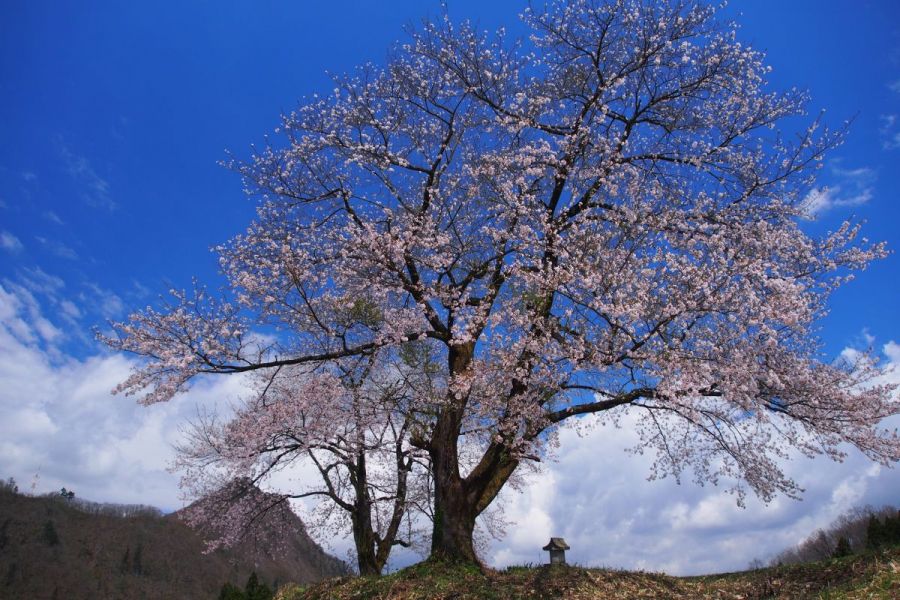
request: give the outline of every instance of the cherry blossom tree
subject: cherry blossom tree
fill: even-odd
[[[841,459],[848,443],[882,465],[900,458],[900,440],[879,423],[899,410],[889,388],[866,384],[879,365],[865,356],[851,364],[826,361],[814,331],[832,290],[887,250],[860,237],[860,224],[848,222],[823,237],[813,237],[802,227],[815,168],[843,136],[816,118],[789,136],[780,132],[805,118],[806,93],[770,90],[763,55],[738,41],[735,28],[700,0],[570,0],[523,13],[531,36],[518,42],[443,18],[416,29],[383,67],[368,65],[336,81],[333,94],[309,99],[283,120],[276,137],[248,162],[234,164],[259,202],[258,216],[246,232],[219,249],[232,300],[213,303],[182,296],[172,309],[140,311],[120,326],[111,346],[148,357],[118,389],[153,402],[169,400],[196,376],[302,366],[315,369],[374,351],[399,354],[412,343],[428,348],[440,367],[437,394],[421,398],[424,419],[411,430],[411,441],[430,455],[434,484],[433,556],[477,561],[471,540],[475,523],[520,464],[539,460],[555,447],[557,426],[594,413],[593,422],[616,424],[625,413],[639,416],[640,451],[657,453],[652,477],[691,475],[699,482],[729,481],[740,502],[748,490],[767,500],[780,493],[796,497],[801,491],[779,466],[793,452]],[[258,327],[278,327],[278,341],[264,352],[246,340]],[[462,447],[479,449],[476,461],[460,463]]]
[[[245,539],[273,535],[273,524],[293,525],[289,501],[305,498],[321,499],[307,525],[328,538],[351,530],[359,574],[380,575],[394,546],[421,547],[426,536],[419,516],[428,514],[430,490],[427,456],[409,444],[409,430],[415,419],[406,395],[408,381],[398,370],[378,369],[376,353],[340,361],[331,372],[318,373],[296,366],[276,370],[257,380],[257,394],[224,423],[215,415],[203,415],[189,430],[188,442],[179,446],[175,469],[182,472],[182,487],[198,501],[184,513],[191,526],[213,533],[209,549],[234,545]],[[287,493],[264,493],[259,489],[277,472],[302,464],[313,467],[319,476]]]

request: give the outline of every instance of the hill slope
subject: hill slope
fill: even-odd
[[[311,582],[349,572],[344,563],[326,553],[308,537],[299,517],[292,532],[282,539],[279,549],[243,545],[232,550],[203,554],[205,545],[200,536],[173,516],[161,517],[147,514],[124,517],[87,513],[62,499],[28,497],[4,491],[0,493],[0,598],[135,599],[215,598],[226,581],[243,585],[253,569],[270,586],[289,581]]]
[[[564,598],[574,600],[691,599],[747,600],[768,598],[889,599],[900,598],[900,546],[880,552],[827,561],[737,573],[682,578],[650,573],[568,567],[515,568],[483,574],[473,567],[425,562],[381,578],[361,577],[324,581],[305,590],[281,591],[278,600],[348,600],[352,599],[411,600],[451,599],[455,600],[508,599],[536,600]]]

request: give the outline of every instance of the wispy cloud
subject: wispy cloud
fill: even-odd
[[[842,167],[836,162],[831,164],[830,169],[831,177],[836,181],[835,185],[812,188],[803,200],[803,205],[809,218],[814,218],[835,208],[860,206],[869,202],[874,196],[873,186],[877,176],[875,171],[867,167],[848,169]]]
[[[59,355],[64,350],[95,348],[95,342],[90,332],[90,325],[123,318],[126,311],[126,304],[118,294],[91,281],[82,281],[71,288],[63,278],[45,271],[39,267],[24,267],[16,270],[15,276],[0,280],[0,284],[12,295],[7,301],[12,303],[14,297],[17,306],[24,307],[34,324],[31,329],[41,334],[30,341],[34,343],[44,341],[52,355]],[[67,247],[61,244],[57,247],[53,240],[38,239],[52,251],[61,252],[63,258],[73,258],[65,252]],[[50,319],[41,318],[41,313],[51,315]],[[0,314],[1,322],[4,314]]]
[[[900,129],[897,115],[894,114],[880,115],[881,124],[879,131],[882,137],[882,147],[886,150],[892,150],[900,148]]]
[[[24,286],[31,291],[46,295],[52,296],[61,290],[65,287],[65,282],[60,277],[46,273],[39,267],[27,268],[20,273],[19,279]]]
[[[82,314],[80,309],[72,302],[68,300],[62,300],[60,303],[60,307],[64,314],[75,319],[80,318]]]
[[[133,279],[132,282],[133,285],[130,294],[135,297],[139,299],[147,298],[151,294],[151,290],[136,279]]]
[[[64,221],[52,210],[47,210],[42,213],[42,216],[46,219],[58,225],[65,225]]]
[[[25,171],[21,173],[22,179],[26,181],[27,182],[32,182],[37,180],[37,175],[33,172],[29,171]]]
[[[80,296],[82,303],[91,303],[104,319],[114,319],[122,317],[125,311],[125,304],[120,296],[109,290],[107,290],[94,283],[85,283],[85,286],[89,292]]]
[[[14,254],[21,252],[24,248],[22,242],[13,234],[7,231],[2,231],[0,234],[0,247]]]
[[[64,143],[60,139],[59,144],[59,152],[66,166],[66,170],[82,187],[81,197],[89,206],[113,210],[116,206],[110,195],[110,186],[107,180],[98,175],[86,157],[76,154]]]
[[[892,91],[896,93],[900,94],[900,79],[898,79],[888,84],[888,88]]]
[[[78,253],[73,249],[59,241],[50,239],[40,236],[35,236],[35,239],[43,246],[52,253],[58,257],[70,260],[78,260]]]
[[[53,344],[63,337],[63,332],[49,320],[43,316],[39,300],[32,291],[21,285],[5,280],[0,285],[0,318],[5,319],[12,334],[22,343],[34,345],[41,341],[47,344]]]

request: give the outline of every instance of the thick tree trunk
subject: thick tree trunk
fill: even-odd
[[[478,514],[476,507],[477,500],[473,499],[460,475],[458,461],[458,443],[463,405],[444,409],[438,418],[429,447],[434,481],[434,520],[431,557],[443,560],[459,561],[475,563],[479,562],[474,550],[473,539],[475,520]],[[467,356],[460,357],[457,353],[451,352],[451,362],[471,359],[471,349],[467,348]],[[462,370],[458,361],[456,371]]]
[[[435,446],[431,451],[435,493],[435,515],[432,542],[432,557],[448,560],[456,560],[480,564],[473,545],[473,536],[476,517],[494,500],[519,463],[510,456],[500,444],[492,444],[467,478],[461,478],[458,470],[456,438]]]
[[[375,548],[375,540],[373,532],[370,525],[360,524],[354,523],[353,531],[357,554],[357,558],[359,574],[364,576],[369,575],[380,575],[383,565],[379,565],[376,555]]]
[[[474,550],[473,539],[475,520],[494,497],[508,477],[511,470],[507,471],[498,459],[503,455],[494,444],[467,478],[461,478],[458,461],[458,445],[463,416],[466,404],[466,398],[449,396],[447,407],[442,410],[437,420],[428,448],[431,457],[434,482],[434,520],[431,557],[443,560],[460,561],[481,564]],[[470,369],[475,343],[451,346],[448,355],[450,375],[462,374]]]
[[[464,484],[457,470],[449,471],[446,463],[455,462],[455,452],[452,461],[433,457],[435,490],[434,522],[431,557],[445,560],[479,563],[473,544],[473,534],[477,513],[475,504],[466,492]],[[437,465],[444,462],[443,469]]]

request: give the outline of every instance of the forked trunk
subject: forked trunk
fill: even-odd
[[[445,560],[471,562],[481,565],[473,547],[473,537],[476,518],[494,499],[519,464],[500,445],[492,444],[467,478],[461,478],[458,469],[455,439],[446,446],[437,446],[431,450],[435,492],[435,511],[432,544],[432,557]],[[444,452],[448,445],[451,450],[448,454]]]

